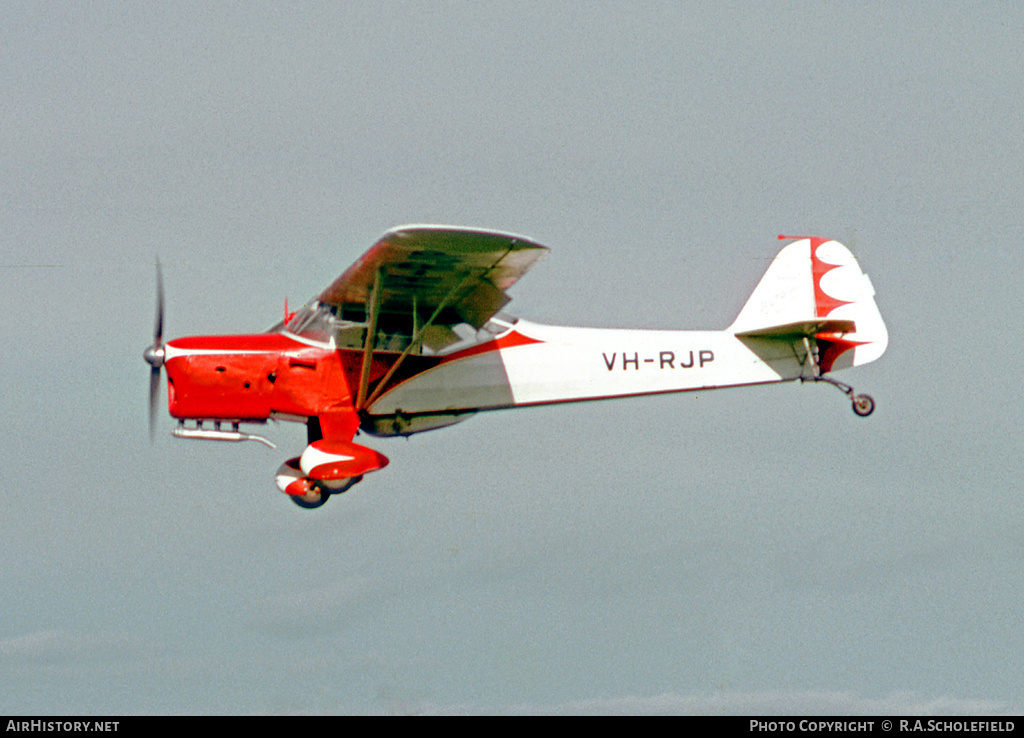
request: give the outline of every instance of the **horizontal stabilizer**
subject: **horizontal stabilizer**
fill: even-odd
[[[852,320],[828,319],[804,320],[740,332],[735,334],[739,337],[786,338],[807,336],[812,337],[822,333],[837,334],[848,334],[856,331],[856,323]]]

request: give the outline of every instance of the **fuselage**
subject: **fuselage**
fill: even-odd
[[[520,320],[506,333],[489,342],[443,357],[441,362],[388,389],[367,409],[371,415],[410,414],[488,409],[684,391],[778,381],[800,377],[801,365],[792,351],[769,362],[762,359],[742,341],[726,331],[676,331],[608,329],[549,326]]]
[[[166,351],[170,414],[177,419],[261,422],[274,418],[301,421],[331,413],[359,413],[366,429],[379,434],[409,433],[445,425],[482,410],[764,383],[798,378],[803,368],[796,355],[788,351],[772,358],[752,349],[750,344],[725,331],[672,331],[605,329],[549,326],[518,320],[508,330],[481,342],[443,354],[407,354],[396,351],[374,351],[369,362],[367,396],[372,400],[362,409],[354,406],[365,354],[361,349],[312,340],[283,331],[250,335],[191,337],[168,342]],[[388,371],[401,360],[396,372]]]

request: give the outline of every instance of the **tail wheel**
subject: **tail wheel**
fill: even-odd
[[[872,397],[866,394],[853,396],[852,404],[853,412],[859,416],[865,417],[871,414],[875,408],[875,403]]]
[[[812,378],[812,381],[819,382],[826,382],[836,387],[850,398],[852,402],[852,408],[855,414],[862,417],[870,415],[875,410],[875,402],[871,396],[866,394],[856,395],[852,386],[846,384],[826,375],[817,375]]]

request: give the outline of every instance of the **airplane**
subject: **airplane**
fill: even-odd
[[[508,291],[549,250],[527,237],[484,229],[431,225],[406,225],[387,231],[366,253],[302,309],[290,314],[266,332],[249,335],[197,336],[163,342],[163,279],[157,262],[157,312],[153,343],[143,354],[150,367],[150,435],[154,430],[161,369],[166,372],[169,414],[178,421],[172,435],[178,438],[274,444],[263,436],[240,430],[241,424],[264,424],[271,420],[305,423],[308,443],[300,455],[284,461],[275,475],[276,486],[301,508],[317,508],[389,463],[382,453],[353,441],[358,432],[380,437],[406,436],[459,423],[481,411],[547,404],[795,381],[826,382],[846,393],[858,417],[872,414],[874,399],[831,377],[831,372],[875,361],[887,349],[888,332],[874,300],[875,290],[847,247],[826,238],[778,236],[786,242],[731,325],[723,330],[686,331],[610,329],[542,325],[507,315]]]

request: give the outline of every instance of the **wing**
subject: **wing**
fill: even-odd
[[[367,325],[356,402],[356,409],[366,408],[384,387],[408,355],[423,342],[437,350],[457,339],[450,326],[467,323],[479,329],[511,299],[504,293],[549,249],[521,236],[491,231],[447,226],[411,225],[390,230],[318,297],[320,302],[334,307],[339,315]],[[369,397],[371,361],[378,332],[408,336],[405,347]]]
[[[478,229],[412,224],[390,230],[318,297],[321,302],[342,308],[342,314],[377,314],[378,321],[411,321],[421,326],[435,311],[439,313],[432,323],[438,326],[450,326],[465,322],[479,329],[511,299],[504,293],[549,249],[521,236]]]

